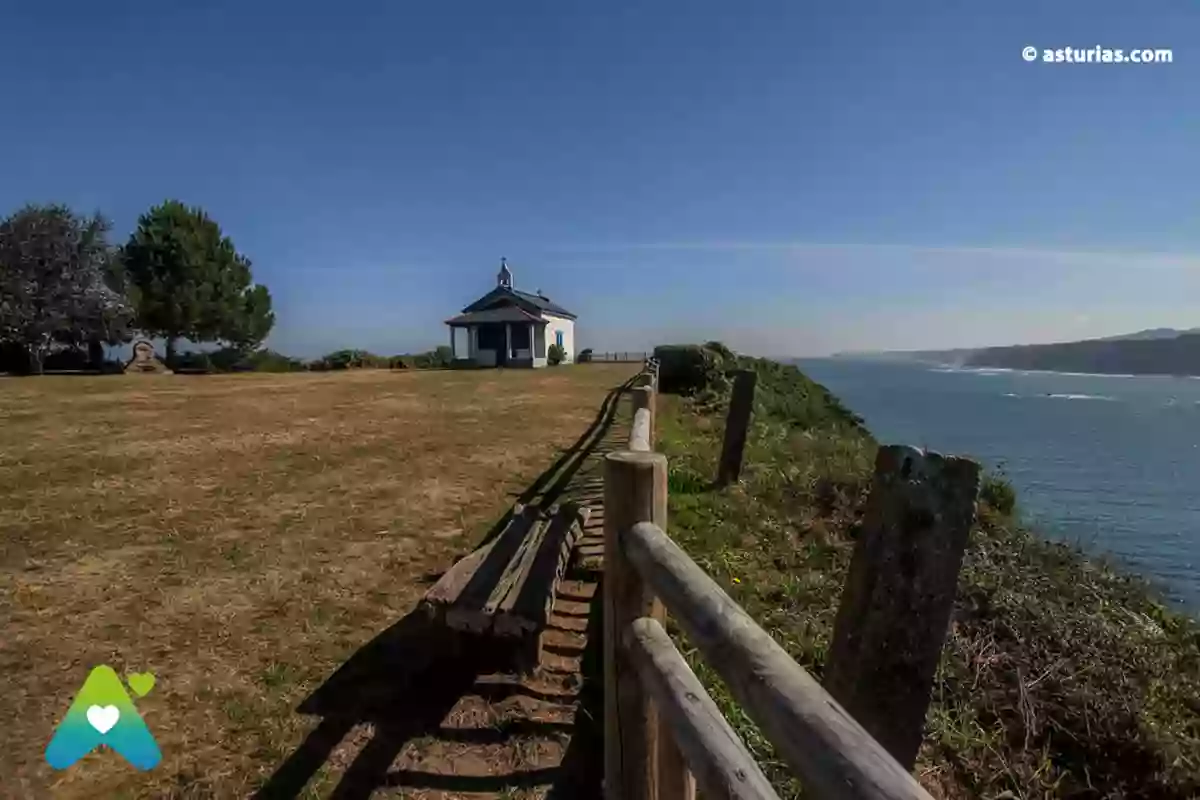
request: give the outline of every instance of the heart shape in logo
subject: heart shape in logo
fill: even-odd
[[[137,696],[142,697],[149,693],[155,684],[155,676],[149,672],[131,674],[127,676],[127,680],[130,687]]]
[[[118,722],[120,715],[119,709],[113,705],[102,706],[92,705],[87,709],[86,716],[89,722],[99,733],[104,734],[113,728]]]

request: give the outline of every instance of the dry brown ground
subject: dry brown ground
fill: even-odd
[[[0,381],[0,692],[0,795],[76,797],[244,796],[264,781],[308,736],[316,721],[295,712],[296,705],[369,640],[412,609],[426,582],[473,546],[525,487],[588,428],[608,390],[632,374],[632,365],[595,365],[557,370],[405,373],[380,371],[269,376],[54,378]],[[159,767],[142,774],[111,753],[93,753],[65,772],[51,771],[41,755],[74,692],[91,667],[104,662],[122,673],[152,670],[159,682],[138,704],[164,755]]]

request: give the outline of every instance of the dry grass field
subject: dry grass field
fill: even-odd
[[[16,797],[243,797],[257,788],[304,739],[316,722],[295,712],[298,703],[365,643],[411,610],[429,581],[472,547],[522,491],[587,429],[608,391],[635,372],[634,365],[595,365],[533,371],[415,372],[370,371],[316,374],[12,379],[0,382],[0,685],[6,703],[0,735],[0,795]],[[89,668],[108,663],[121,674],[150,670],[157,686],[137,705],[159,743],[164,759],[153,771],[139,773],[113,753],[92,753],[67,771],[54,772],[44,763],[43,750]]]

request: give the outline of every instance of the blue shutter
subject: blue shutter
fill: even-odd
[[[559,348],[563,348],[563,332],[559,329],[556,333],[556,343]]]

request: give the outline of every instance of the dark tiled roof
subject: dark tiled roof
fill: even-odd
[[[526,300],[541,309],[555,315],[575,319],[575,315],[547,298],[517,290],[512,290],[514,294]]]
[[[498,304],[508,303],[534,310],[541,311],[574,320],[577,316],[546,298],[533,294],[503,287],[497,287],[465,308],[464,313],[479,311]]]
[[[478,324],[500,322],[546,322],[537,315],[530,313],[515,305],[507,305],[496,308],[464,313],[446,321],[447,325],[455,325]]]

